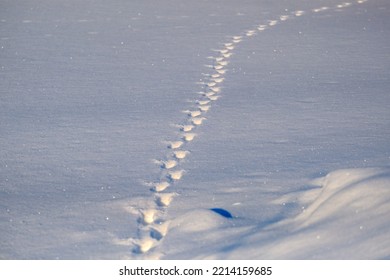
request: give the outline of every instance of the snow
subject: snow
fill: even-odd
[[[27,1],[22,4],[7,0],[2,2],[0,12],[0,146],[0,259],[388,259],[390,255],[390,156],[390,120],[389,107],[390,39],[387,1],[284,0],[270,1],[180,1],[176,0],[152,1]]]
[[[197,258],[236,259],[261,259],[265,258],[278,259],[347,259],[388,258],[388,250],[390,243],[388,239],[389,224],[384,222],[388,219],[389,207],[389,171],[375,168],[371,169],[351,169],[334,171],[313,183],[313,189],[288,194],[271,201],[275,204],[282,204],[297,203],[307,206],[298,215],[263,225],[255,224],[248,226],[250,222],[244,222],[245,217],[235,217],[239,221],[230,220],[204,210],[186,214],[174,221],[180,225],[171,229],[175,240],[180,238],[183,233],[193,242],[210,245],[208,239],[214,237],[212,248],[206,253],[201,249],[195,250],[193,257]],[[188,247],[171,249],[174,253],[171,257],[181,256],[186,250],[194,251],[194,244],[188,244]],[[192,221],[200,218],[203,222],[195,226]],[[235,223],[248,225],[242,226],[238,229],[234,227]],[[184,259],[188,253],[183,254]]]

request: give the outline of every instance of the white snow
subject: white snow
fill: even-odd
[[[179,257],[186,258],[189,250],[193,251],[191,258],[242,259],[355,259],[388,258],[388,250],[390,243],[388,236],[390,224],[385,222],[388,218],[390,207],[389,201],[390,191],[389,185],[390,173],[388,169],[371,168],[338,170],[312,182],[315,188],[285,195],[270,202],[277,205],[285,205],[297,203],[304,206],[298,214],[266,225],[252,224],[243,217],[234,217],[238,221],[229,220],[207,210],[187,212],[173,220],[173,225],[179,224],[172,227],[169,240],[182,240],[186,236],[187,244],[179,248],[166,243],[167,250],[173,253],[166,258]],[[206,250],[197,248],[196,244],[206,244],[213,247]],[[210,238],[214,240],[212,244],[208,243]],[[194,224],[194,219],[200,222]]]
[[[318,1],[250,0],[183,1],[175,0],[151,1],[30,1],[23,4],[7,0],[0,5],[0,259],[390,259],[390,94],[390,32],[389,3],[385,0]]]

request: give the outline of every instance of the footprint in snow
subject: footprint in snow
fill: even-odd
[[[221,90],[221,88],[219,87],[210,87],[210,90],[216,93],[219,93]]]
[[[254,30],[250,30],[246,32],[246,36],[250,37],[254,35],[255,35],[256,31]]]
[[[176,166],[179,163],[175,160],[165,160],[167,161],[159,160],[154,160],[154,164],[155,163],[161,166],[161,168],[168,169],[170,169]]]
[[[146,237],[142,239],[141,239],[136,242],[134,251],[133,252],[137,254],[142,254],[146,253],[152,249],[156,244],[156,240],[151,237]]]
[[[158,224],[151,225],[150,230],[150,235],[153,239],[160,240],[165,237],[168,232],[169,228],[169,221],[165,222]]]
[[[195,125],[197,126],[201,125],[204,120],[206,120],[206,118],[204,117],[198,117],[194,118],[191,118],[191,122]],[[213,96],[208,97],[210,98]]]
[[[184,159],[189,153],[189,151],[182,150],[178,150],[173,152],[175,158],[180,159]]]
[[[330,8],[325,6],[320,8],[314,9],[313,8],[313,12],[317,13],[328,10]]]
[[[141,217],[140,218],[142,223],[145,224],[150,224],[154,222],[156,218],[157,213],[158,215],[158,210],[154,209],[143,209],[145,210],[140,210]]]
[[[226,49],[231,50],[233,50],[235,48],[232,44],[231,46],[226,46]]]
[[[167,207],[170,205],[174,197],[177,196],[177,193],[158,193],[160,194],[156,194],[156,203],[158,206]]]
[[[225,74],[227,72],[226,69],[220,69],[215,71],[220,74]],[[229,54],[229,56],[230,56],[230,55]]]
[[[196,134],[194,133],[186,133],[182,136],[183,138],[186,142],[190,142],[193,141],[194,137],[195,139]],[[196,125],[195,122],[194,125]],[[196,119],[198,119],[197,117]]]
[[[178,127],[181,131],[185,132],[189,132],[192,131],[195,126],[193,125],[187,124],[189,125],[175,125],[175,127]]]
[[[305,12],[304,11],[298,10],[299,11],[295,11],[294,14],[295,16],[299,17],[305,14]]]
[[[219,96],[208,96],[209,100],[214,101],[218,100],[219,98]]]
[[[212,79],[215,83],[220,83],[224,81],[224,78],[221,78],[217,77]]]
[[[200,116],[202,112],[200,111],[196,111],[184,110],[183,113],[185,113],[189,116],[194,117]]]
[[[166,142],[168,146],[168,148],[173,149],[177,149],[181,147],[184,143],[183,141],[169,141],[167,142]]]
[[[154,183],[153,182],[151,190],[155,192],[161,192],[168,188],[171,185],[168,182],[164,181],[160,182]]]
[[[203,93],[203,97],[204,96],[208,98],[211,96],[218,94],[217,93],[213,91],[209,91],[211,92]]]
[[[233,54],[231,53],[226,53],[224,54],[223,55],[224,58],[228,58]],[[218,70],[217,72],[219,73]]]
[[[222,55],[225,54],[229,53],[229,50],[227,49],[221,49],[223,50],[219,50],[219,51]]]
[[[201,105],[206,105],[210,103],[210,101],[208,100],[197,100],[196,102],[197,104],[203,106]]]
[[[199,105],[198,107],[202,112],[206,112],[210,109],[210,105]]]
[[[274,26],[278,24],[278,21],[276,20],[270,20],[268,24],[270,26]]]
[[[169,171],[167,177],[172,181],[176,181],[181,179],[184,173],[184,170],[178,170],[174,171]]]
[[[291,17],[288,15],[281,15],[280,18],[281,21],[285,21],[289,19]]]

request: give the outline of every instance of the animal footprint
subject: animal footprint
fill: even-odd
[[[193,141],[194,137],[195,139],[196,134],[194,133],[186,133],[183,135],[183,139],[187,142]],[[198,119],[197,117],[196,119]]]
[[[166,169],[170,169],[174,167],[178,164],[178,162],[174,160],[166,160],[168,161],[164,161],[163,164],[164,168]]]
[[[154,222],[157,214],[158,212],[158,210],[154,209],[146,209],[144,210],[140,210],[141,214],[141,221],[145,224],[150,224]]]
[[[164,236],[165,237],[168,232],[169,228],[169,221],[168,221],[158,224],[151,225],[150,232],[151,237],[157,240],[161,240]]]
[[[285,20],[289,19],[290,16],[288,15],[281,15],[280,18],[281,21],[287,21]]]
[[[201,111],[194,111],[186,110],[182,112],[185,113],[192,117],[196,117],[201,115]]]
[[[170,180],[175,181],[180,180],[182,177],[184,173],[184,170],[175,170],[177,171],[172,171],[168,172],[168,175],[167,175]]]
[[[168,144],[168,148],[173,149],[177,149],[181,147],[184,143],[183,141],[168,141],[167,144]]]
[[[304,15],[305,12],[300,10],[296,11],[294,13],[295,16],[299,17],[303,15]]]
[[[270,26],[274,26],[279,23],[278,22],[277,20],[270,20],[268,24]]]
[[[176,127],[179,127],[181,131],[185,132],[189,132],[193,130],[194,126],[195,125],[176,125]]]
[[[207,118],[203,117],[197,117],[195,118],[191,118],[191,122],[195,125],[198,126],[202,124],[202,122]],[[209,98],[212,97],[211,95]]]
[[[137,241],[135,252],[138,253],[146,253],[152,249],[155,245],[156,244],[156,240],[150,237],[146,237]]]
[[[178,151],[174,151],[174,154],[175,158],[180,159],[184,159],[189,153],[188,151],[180,150],[176,150]]]
[[[210,105],[201,105],[197,107],[203,112],[207,112],[210,108]]]
[[[256,30],[250,30],[246,32],[246,36],[250,37],[256,34]]]
[[[166,207],[170,205],[173,199],[177,194],[175,193],[160,193],[156,195],[156,202],[158,206],[161,206]]]
[[[208,100],[215,101],[219,99],[219,96],[209,96],[208,98],[210,99]]]
[[[168,182],[164,181],[162,182],[158,182],[153,184],[153,186],[151,190],[157,192],[161,192],[168,188],[171,185]]]
[[[200,100],[196,101],[196,103],[202,106],[205,105],[209,104],[211,102],[208,100]]]
[[[224,81],[224,78],[220,78],[217,77],[212,79],[215,83],[220,83]]]

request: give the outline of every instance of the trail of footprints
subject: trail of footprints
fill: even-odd
[[[156,182],[145,183],[150,189],[152,195],[150,203],[142,209],[139,210],[139,216],[138,220],[139,228],[138,240],[135,241],[133,252],[137,254],[142,254],[151,253],[155,247],[159,244],[169,231],[169,221],[164,219],[164,215],[167,209],[178,194],[169,191],[169,187],[180,181],[186,172],[180,168],[181,162],[191,154],[186,148],[197,136],[195,132],[202,123],[207,120],[206,115],[216,101],[221,97],[222,87],[229,63],[229,59],[233,54],[233,52],[244,39],[256,35],[281,23],[303,15],[309,12],[318,13],[331,10],[335,11],[346,8],[356,3],[361,4],[369,0],[358,0],[354,2],[345,2],[332,7],[325,6],[307,11],[302,11],[298,10],[287,14],[281,15],[277,18],[258,25],[251,29],[246,31],[239,35],[230,37],[228,41],[222,45],[220,49],[214,50],[214,56],[209,57],[211,60],[211,64],[206,66],[209,70],[205,77],[205,81],[201,83],[202,90],[196,93],[195,100],[190,108],[181,111],[187,115],[187,120],[182,124],[174,125],[180,132],[181,138],[166,142],[167,146],[167,152],[166,159],[153,161],[161,168],[161,179]]]

